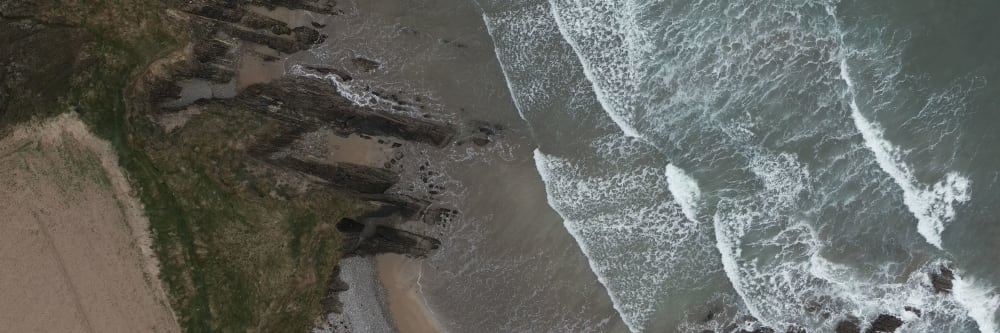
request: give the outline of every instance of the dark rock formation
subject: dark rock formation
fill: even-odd
[[[343,13],[342,10],[337,9],[337,2],[333,0],[249,0],[254,4],[263,6],[268,8],[283,7],[294,9],[299,9],[321,14],[330,15],[338,15]]]
[[[280,21],[254,13],[248,13],[242,17],[241,23],[245,26],[255,29],[266,30],[276,35],[288,35],[293,32],[285,22]]]
[[[444,208],[436,208],[428,211],[424,216],[423,221],[428,224],[435,225],[443,225],[458,215],[458,211],[450,209]]]
[[[297,27],[292,29],[292,33],[297,41],[300,48],[305,49],[312,45],[321,43],[325,40],[325,36],[322,35],[317,31],[311,28],[302,26],[304,27]]]
[[[391,207],[398,214],[404,218],[411,219],[416,219],[430,205],[429,201],[404,195],[390,194],[372,194],[368,195],[357,195],[358,198],[374,203],[381,207]]]
[[[321,42],[325,39],[318,31],[309,27],[301,27],[291,28],[284,22],[249,12],[233,1],[199,1],[183,5],[180,9],[203,19],[199,24],[213,32],[220,31],[235,38],[254,43],[264,45],[278,51],[289,54],[308,49],[313,45]],[[209,38],[215,35],[211,33],[202,35]],[[283,2],[271,0],[266,2]]]
[[[838,322],[835,328],[835,333],[860,333],[861,331],[860,325],[860,321],[856,318],[851,317]]]
[[[349,289],[349,285],[340,278],[341,267],[337,265],[328,277],[325,295],[321,300],[324,310],[328,313],[343,313],[343,304],[339,299],[338,294]]]
[[[367,72],[371,72],[376,70],[376,69],[380,68],[381,64],[373,60],[362,57],[356,57],[352,59],[352,63],[363,71]]]
[[[306,68],[317,73],[325,75],[331,75],[329,74],[335,75],[345,82],[353,81],[353,77],[345,71],[337,69],[331,68],[320,67],[310,66],[306,66]]]
[[[922,312],[920,309],[910,306],[905,306],[904,309],[906,311],[914,313],[917,317],[921,317],[922,316]]]
[[[347,256],[366,256],[387,253],[395,253],[419,258],[426,257],[440,247],[440,241],[432,238],[385,226],[378,226],[368,225],[349,219],[343,219],[336,225],[344,238],[344,244],[343,253]]]
[[[936,271],[929,273],[931,282],[933,288],[936,293],[950,293],[953,288],[954,273],[948,268],[943,266]]]
[[[502,129],[502,126],[481,121],[472,121],[464,131],[461,139],[456,140],[456,145],[461,145],[465,143],[470,142],[478,146],[484,146],[494,141],[496,137]]]
[[[871,327],[869,327],[866,333],[876,333],[880,332],[887,333],[895,332],[895,330],[903,324],[902,320],[894,316],[885,314],[881,314],[872,322]]]
[[[259,84],[248,87],[234,99],[221,101],[233,106],[255,111],[265,115],[296,124],[327,125],[332,127],[343,135],[358,133],[375,136],[389,136],[411,141],[425,142],[437,146],[443,146],[449,143],[455,132],[453,128],[447,124],[382,112],[359,107],[349,100],[339,94],[335,86],[324,80],[306,77],[286,77],[267,84]]]
[[[288,168],[321,178],[331,186],[343,192],[355,192],[369,194],[383,193],[399,180],[398,174],[388,170],[363,166],[347,163],[325,164],[301,160],[293,157],[271,159],[272,164]]]

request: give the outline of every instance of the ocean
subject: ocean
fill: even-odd
[[[993,41],[1000,31],[1000,3],[989,1],[675,0],[477,0],[515,106],[531,129],[536,167],[545,185],[547,202],[557,212],[630,332],[754,330],[759,327],[829,332],[841,321],[855,319],[865,325],[884,313],[902,319],[904,332],[998,332],[1000,233],[997,219],[999,141],[1000,44]],[[955,272],[953,293],[934,293],[928,274],[945,265]]]
[[[429,309],[448,332],[740,332],[768,327],[778,331],[832,332],[839,323],[855,321],[864,329],[882,314],[903,320],[898,332],[999,332],[1000,228],[995,217],[1000,194],[1000,84],[999,2],[982,0],[729,0],[422,0],[405,2],[345,1],[347,10],[326,28],[331,42],[312,52],[312,61],[326,65],[360,56],[383,63],[381,70],[360,74],[342,91],[358,91],[357,103],[368,103],[367,85],[423,96],[444,120],[474,119],[502,125],[500,140],[484,149],[468,145],[408,151],[405,164],[438,171],[430,179],[443,193],[434,200],[461,213],[429,233],[443,240],[441,251],[424,261],[417,285]],[[943,266],[955,272],[952,292],[935,293],[929,275]],[[423,190],[417,176],[414,183],[394,190],[405,194]]]

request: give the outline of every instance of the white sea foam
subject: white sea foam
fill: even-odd
[[[375,109],[389,113],[394,113],[414,117],[422,117],[422,113],[412,105],[401,105],[400,103],[382,97],[370,91],[344,81],[340,76],[333,74],[318,74],[307,71],[302,65],[293,65],[288,74],[319,79],[327,80],[337,88],[337,92],[357,106]]]
[[[673,164],[668,164],[666,168],[666,174],[669,191],[678,203],[687,218],[692,221],[697,221],[698,201],[700,200],[701,192],[696,180],[687,174],[684,170],[677,167]]]
[[[537,167],[545,183],[550,204],[563,218],[565,227],[574,237],[589,260],[592,269],[607,289],[615,307],[628,327],[634,332],[642,331],[655,311],[658,303],[670,298],[673,294],[698,285],[700,274],[712,266],[711,254],[705,250],[707,239],[698,237],[699,227],[697,223],[688,219],[680,206],[669,198],[670,185],[660,169],[651,165],[631,164],[637,156],[601,156],[610,163],[618,163],[617,172],[595,171],[576,161],[549,155],[536,150],[535,157]],[[608,144],[631,144],[635,142],[616,133]]]
[[[874,154],[879,166],[890,176],[903,191],[904,201],[909,210],[918,220],[918,232],[932,245],[942,249],[941,235],[947,224],[955,218],[955,204],[970,201],[969,189],[970,185],[969,179],[954,172],[947,173],[944,179],[930,186],[919,182],[910,168],[903,160],[904,152],[884,138],[884,130],[877,124],[867,119],[861,112],[856,100],[855,86],[849,73],[849,69],[846,58],[840,60],[840,76],[847,85],[851,116],[857,129],[861,133],[867,148]]]
[[[832,3],[767,2],[783,16],[749,10],[755,0],[722,6],[710,2],[703,6],[670,8],[672,17],[658,17],[647,27],[637,22],[632,1],[547,0],[552,17],[522,12],[501,18],[487,16],[491,35],[506,38],[498,43],[497,55],[523,116],[541,112],[576,113],[575,109],[548,108],[546,97],[553,87],[568,82],[528,79],[533,76],[546,77],[566,61],[580,66],[603,110],[626,136],[661,139],[681,137],[687,141],[657,141],[659,147],[674,145],[686,162],[711,172],[717,160],[736,155],[746,159],[752,180],[740,179],[733,186],[756,186],[751,194],[732,189],[704,196],[717,201],[714,212],[699,212],[702,197],[697,182],[671,165],[657,173],[617,161],[597,172],[572,156],[554,156],[535,151],[536,166],[545,180],[549,201],[589,259],[591,267],[608,290],[615,307],[633,332],[642,331],[656,305],[671,289],[657,290],[658,274],[675,274],[684,254],[673,252],[677,247],[638,236],[652,231],[663,239],[695,240],[678,223],[645,224],[641,221],[672,220],[661,213],[671,211],[675,219],[696,221],[699,214],[713,219],[718,262],[752,315],[775,328],[792,323],[828,330],[841,317],[851,314],[869,320],[887,311],[907,320],[904,331],[928,332],[941,327],[962,328],[975,318],[991,316],[995,310],[970,311],[975,303],[990,306],[989,297],[966,297],[962,307],[956,298],[936,296],[925,288],[926,271],[913,272],[904,284],[893,270],[872,272],[829,260],[820,254],[834,236],[818,233],[811,199],[823,195],[840,176],[855,177],[877,163],[903,188],[908,210],[945,221],[954,219],[954,204],[968,200],[968,180],[952,172],[936,185],[922,185],[903,161],[903,151],[885,140],[882,128],[861,116],[845,61],[839,78],[851,85],[851,117],[825,117],[820,127],[809,121],[792,134],[773,130],[767,121],[777,119],[765,105],[815,93],[819,111],[842,101],[837,71],[838,33],[821,7]],[[812,135],[851,145],[850,151],[876,150],[876,163],[864,164],[841,173],[797,161],[796,155],[760,147],[761,141],[781,135],[785,145]],[[596,143],[601,156],[633,161],[644,157],[616,144],[607,149]],[[655,186],[665,186],[677,203],[642,203]],[[821,302],[833,317],[811,321],[803,307]],[[654,64],[646,61],[647,46],[661,42]],[[901,310],[901,303],[926,310],[921,319]],[[655,244],[656,249],[625,249],[623,244]],[[856,129],[862,132],[865,146],[851,142]],[[575,59],[561,59],[565,43]],[[808,85],[798,91],[789,87],[798,84]],[[860,200],[855,192],[846,202]],[[619,253],[639,253],[626,259]],[[643,34],[658,36],[654,43]],[[644,6],[661,1],[642,1]],[[799,111],[822,113],[806,108]]]
[[[632,11],[617,1],[564,1],[550,0],[551,10],[560,34],[572,48],[582,66],[583,72],[593,87],[593,91],[605,112],[627,137],[640,138],[641,134],[634,126],[634,103],[629,99],[636,90],[638,69],[630,65],[638,44],[629,42],[642,42],[642,39],[633,36],[638,30],[633,27],[634,22],[627,19],[626,15]]]
[[[964,308],[968,311],[968,316],[972,318],[978,325],[980,332],[985,333],[998,333],[998,328],[995,315],[1000,307],[1000,297],[992,288],[978,284],[972,278],[964,278],[956,274],[954,282],[953,292],[956,301]]]

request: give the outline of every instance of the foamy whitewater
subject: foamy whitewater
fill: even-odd
[[[927,41],[956,40],[913,13],[936,13],[903,8],[935,8],[932,1],[898,2],[894,5],[859,1],[734,0],[730,1],[607,0],[482,0],[478,2],[519,113],[532,127],[539,147],[534,156],[550,201],[579,245],[631,332],[696,331],[730,332],[768,327],[778,331],[831,332],[842,322],[857,322],[863,331],[882,314],[902,319],[898,332],[996,332],[1000,297],[993,289],[1000,281],[995,248],[988,235],[1000,234],[992,209],[1000,194],[992,151],[976,137],[994,138],[977,124],[1000,121],[979,110],[992,104],[989,79],[972,70],[950,69],[961,61],[928,64],[940,50]],[[934,292],[930,275],[947,266],[955,273],[952,292]],[[955,23],[976,11],[941,11]],[[995,65],[983,58],[980,69]]]

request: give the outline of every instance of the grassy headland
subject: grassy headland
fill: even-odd
[[[175,1],[95,0],[23,1],[27,9],[4,13],[5,23],[27,21],[36,26],[28,37],[0,31],[0,39],[19,41],[18,50],[4,50],[31,56],[14,58],[23,63],[22,80],[8,85],[0,101],[0,128],[75,110],[96,134],[112,143],[129,178],[141,198],[151,225],[155,249],[161,264],[161,275],[182,328],[190,332],[306,332],[321,313],[321,301],[328,276],[339,258],[339,235],[332,223],[358,210],[353,201],[328,191],[294,189],[274,175],[255,167],[245,147],[277,135],[276,123],[253,114],[211,107],[189,120],[184,127],[168,133],[151,120],[148,93],[140,84],[151,63],[186,46],[189,32],[183,14],[168,11]],[[11,24],[0,29],[14,29]]]

